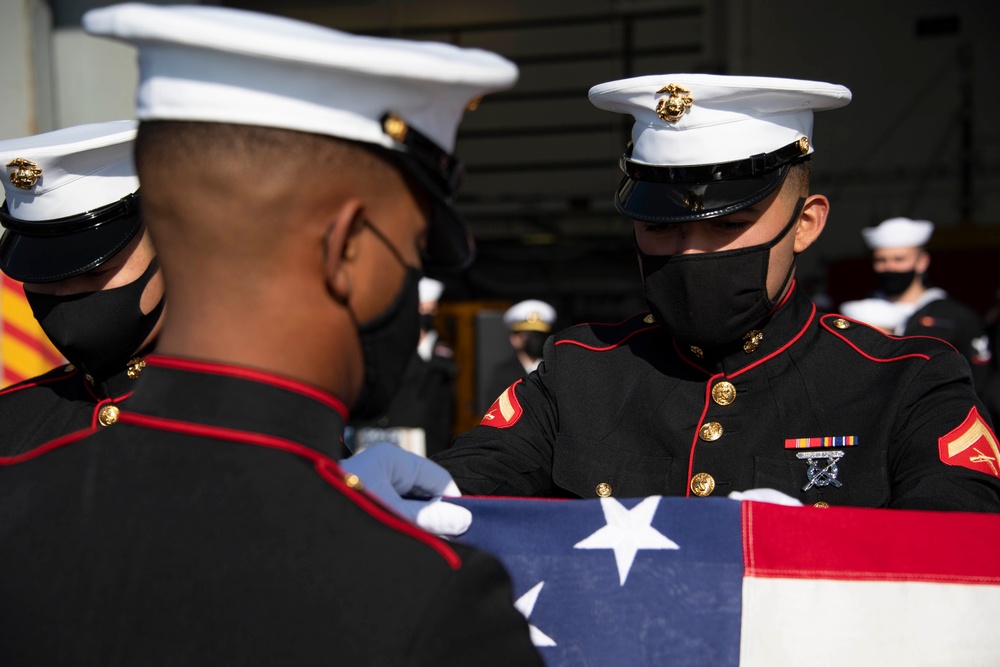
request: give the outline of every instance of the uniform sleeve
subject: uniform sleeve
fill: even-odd
[[[540,666],[544,664],[530,639],[527,621],[514,607],[510,581],[505,569],[492,557],[477,550],[463,554],[463,565],[428,603],[423,615],[423,622],[416,632],[414,645],[407,653],[405,664],[409,667],[467,667],[473,665],[480,667]]]
[[[988,412],[977,398],[964,360],[957,354],[949,350],[932,356],[904,389],[902,407],[894,429],[889,451],[889,471],[892,482],[892,508],[1000,512],[1000,455]]]
[[[552,389],[556,380],[555,346],[551,337],[546,343],[540,368],[507,389],[486,413],[480,425],[456,438],[452,447],[433,458],[450,472],[463,493],[476,495],[553,496],[552,471],[553,445],[557,429],[557,409],[555,393]]]

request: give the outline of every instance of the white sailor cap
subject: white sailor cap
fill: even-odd
[[[625,175],[616,195],[616,206],[621,213],[633,219],[655,222],[684,222],[726,215],[756,203],[774,191],[782,182],[790,166],[812,153],[813,112],[845,106],[851,99],[851,91],[842,85],[793,79],[695,74],[667,74],[632,78],[600,84],[590,89],[589,99],[598,108],[634,116],[631,141],[619,164]]]
[[[452,155],[458,126],[464,112],[476,105],[483,94],[511,87],[517,79],[517,66],[494,53],[438,43],[358,36],[286,18],[233,9],[202,6],[158,6],[130,3],[87,11],[82,22],[89,33],[115,38],[138,46],[140,71],[136,111],[138,119],[219,122],[280,128],[327,135],[363,143],[386,152],[428,189],[438,204],[429,232],[428,249],[430,262],[462,269],[472,261],[471,237],[450,204],[463,176],[460,162]]]
[[[930,239],[934,230],[934,224],[926,220],[915,220],[904,217],[895,217],[883,221],[878,226],[862,228],[862,235],[867,246],[872,250],[884,248],[924,247]]]
[[[506,311],[503,316],[503,323],[513,332],[527,331],[550,332],[556,319],[556,311],[550,304],[539,300],[526,300],[515,304]]]
[[[435,279],[427,277],[420,278],[418,287],[419,291],[419,301],[422,303],[439,301],[444,289],[444,283]]]
[[[60,280],[92,270],[109,259],[129,243],[141,225],[137,191],[139,187],[133,160],[133,142],[136,132],[136,121],[114,121],[73,127],[37,135],[0,142],[0,164],[5,166],[2,182],[6,199],[0,210],[0,220],[6,230],[0,240],[0,268],[11,277],[24,282],[48,282]]]
[[[905,304],[901,304],[878,298],[868,298],[859,300],[845,302],[841,304],[840,311],[846,317],[863,322],[888,331],[894,331],[905,321],[912,311],[912,307]]]

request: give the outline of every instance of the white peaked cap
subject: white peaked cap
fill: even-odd
[[[850,90],[841,85],[812,81],[766,77],[730,76],[702,74],[666,74],[631,78],[596,85],[588,91],[591,102],[600,109],[631,115],[635,118],[632,134],[632,159],[641,163],[664,166],[688,166],[730,162],[773,151],[804,138],[812,142],[813,112],[846,106],[852,98]],[[664,120],[656,110],[673,95],[662,90],[671,85],[684,89],[675,95],[678,100],[690,99],[677,121]],[[812,153],[811,144],[804,154]]]
[[[873,250],[884,248],[915,247],[923,247],[929,242],[934,230],[934,224],[926,220],[915,220],[904,217],[895,217],[883,221],[879,225],[862,229],[862,235],[867,246]]]
[[[537,300],[526,300],[515,304],[504,313],[503,320],[509,329],[516,331],[536,331],[549,332],[556,319],[556,312],[553,306],[543,301]]]
[[[0,165],[4,165],[3,184],[8,214],[13,218],[25,221],[48,221],[76,215],[113,203],[136,191],[139,186],[133,159],[133,142],[136,132],[136,121],[115,121],[73,127],[22,138],[0,141]]]
[[[847,317],[881,328],[892,331],[898,329],[912,312],[912,308],[906,304],[899,304],[884,299],[872,298],[844,302],[840,308],[840,312]]]
[[[422,277],[419,282],[419,300],[421,303],[428,302],[438,302],[444,289],[444,283],[435,279],[427,277]]]
[[[312,132],[389,147],[394,143],[383,130],[382,117],[387,113],[396,114],[447,152],[453,151],[458,123],[471,102],[486,93],[511,87],[519,74],[514,64],[492,52],[437,43],[359,36],[292,19],[227,8],[183,5],[163,6],[129,3],[87,11],[82,22],[87,32],[137,45],[140,65],[136,113],[139,120],[183,120],[234,123]]]

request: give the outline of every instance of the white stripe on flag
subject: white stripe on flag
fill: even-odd
[[[743,605],[740,658],[740,667],[819,667],[876,665],[994,667],[1000,664],[1000,586],[893,581],[856,581],[764,578],[746,577],[743,583]]]

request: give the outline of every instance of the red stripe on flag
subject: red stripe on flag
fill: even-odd
[[[53,367],[63,364],[63,357],[53,350],[47,340],[41,340],[31,333],[25,331],[9,322],[5,322],[3,334],[19,341],[41,357],[43,362],[51,364]]]
[[[29,378],[17,372],[8,366],[3,368],[2,379],[0,382],[0,386],[7,387],[11,385],[17,384]]]
[[[985,584],[1000,584],[1000,516],[988,514],[849,508],[788,507],[765,503],[745,502],[743,506],[744,556],[745,575],[754,577],[853,580],[891,580]]]

